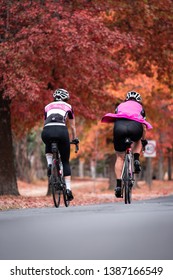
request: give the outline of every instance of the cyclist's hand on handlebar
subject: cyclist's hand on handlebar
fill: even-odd
[[[72,143],[76,145],[79,144],[79,140],[80,139],[76,138],[72,140]]]
[[[145,147],[148,143],[149,142],[145,139],[141,139],[141,143],[142,143],[143,150],[145,150]]]
[[[79,140],[80,139],[76,138],[72,140],[71,143],[71,144],[75,144],[76,148],[75,149],[75,153],[77,153],[79,149],[78,143],[79,145]]]

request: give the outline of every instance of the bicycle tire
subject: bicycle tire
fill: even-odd
[[[134,171],[133,167],[134,169],[133,164],[133,154],[130,154],[129,167],[129,177],[130,177],[128,181],[128,190],[129,188],[128,195],[128,203],[130,204],[132,200],[132,189],[134,182]]]
[[[63,190],[63,196],[64,204],[67,208],[69,206],[70,202],[68,199],[66,191],[66,187],[64,185]]]
[[[50,180],[51,185],[52,189],[52,193],[54,205],[58,208],[60,205],[61,191],[59,185],[59,181],[57,169],[56,165],[56,161],[55,164],[53,160],[52,169]]]
[[[128,195],[127,200],[128,198],[128,203],[131,204],[132,198],[132,187],[130,186],[131,182],[129,182],[128,189]]]
[[[59,152],[58,148],[56,143],[52,143],[52,149],[53,157],[51,174],[50,181],[52,192],[53,199],[55,207],[59,207],[60,206],[61,196],[63,196],[64,205],[67,207],[69,206],[70,202],[68,199],[66,191],[66,186],[64,178],[63,170],[63,166]]]
[[[125,199],[125,204],[128,204],[128,188],[126,183],[125,185],[125,189],[124,187],[125,193],[124,197]]]
[[[125,204],[127,204],[131,203],[131,189],[129,187],[130,176],[129,175],[129,160],[127,156],[126,155],[125,161],[124,176],[124,198]]]
[[[63,172],[63,166],[61,161],[59,168],[58,166],[60,172],[58,173],[59,175],[59,180],[61,187],[60,186],[61,190],[61,193],[63,197],[64,204],[67,208],[69,206],[70,202],[68,199],[66,191],[66,186],[64,177]]]
[[[61,191],[62,190],[56,189],[56,186],[53,186],[52,188],[52,192],[54,204],[57,209],[60,205]]]

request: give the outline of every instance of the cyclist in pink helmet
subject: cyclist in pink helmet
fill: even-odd
[[[127,92],[127,94],[124,102],[120,103],[116,109],[114,114],[110,113],[107,114],[102,118],[102,122],[114,122],[113,138],[114,140],[114,147],[116,154],[115,171],[117,182],[115,189],[115,197],[121,197],[121,189],[122,185],[121,176],[124,160],[126,146],[125,145],[125,138],[129,137],[133,141],[134,167],[134,171],[138,174],[141,170],[140,160],[139,159],[142,148],[143,145],[144,147],[147,143],[146,136],[146,129],[150,129],[153,127],[146,120],[145,111],[142,105],[142,99],[140,94],[134,91]]]
[[[43,130],[41,135],[42,139],[45,144],[45,151],[48,167],[47,175],[50,176],[51,174],[52,157],[51,142],[55,141],[57,142],[60,153],[63,166],[64,176],[65,181],[67,189],[67,194],[69,201],[73,199],[73,195],[71,189],[71,172],[69,160],[70,156],[70,143],[68,130],[66,124],[66,120],[69,119],[69,121],[72,133],[72,138],[75,143],[79,143],[79,141],[76,137],[75,119],[73,110],[71,105],[67,103],[70,96],[67,90],[61,89],[57,89],[53,94],[54,101],[50,103],[45,107],[44,112],[44,117],[45,121]]]

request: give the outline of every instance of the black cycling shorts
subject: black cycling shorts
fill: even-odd
[[[126,148],[125,143],[125,138],[129,137],[133,142],[135,142],[141,139],[143,134],[143,125],[140,123],[132,120],[126,119],[117,119],[114,124],[113,137],[114,135],[114,147],[115,151],[124,152]]]
[[[62,161],[63,167],[64,176],[69,176],[71,175],[70,162],[69,164],[70,152],[70,143],[68,130],[66,126],[56,125],[52,126],[46,126],[44,127],[41,135],[42,139],[46,146],[45,149],[45,153],[52,153],[51,146],[51,142],[57,142]]]

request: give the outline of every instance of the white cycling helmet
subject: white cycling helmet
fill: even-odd
[[[130,91],[132,92],[128,92],[126,96],[126,100],[125,98],[126,102],[127,100],[134,99],[138,102],[142,102],[142,99],[139,93],[138,92]]]
[[[65,100],[68,100],[70,97],[68,91],[67,91],[64,89],[58,89],[53,93],[54,101],[63,100],[61,101]]]

